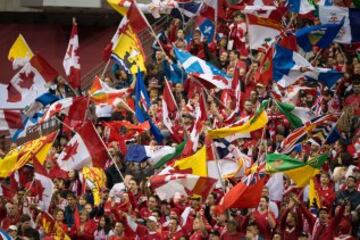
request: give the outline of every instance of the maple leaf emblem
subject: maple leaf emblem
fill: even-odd
[[[42,181],[36,180],[35,180],[33,184],[33,190],[35,194],[35,196],[39,196],[38,197],[41,202],[44,194],[44,192],[45,188],[43,186],[41,182]]]
[[[52,116],[61,111],[63,107],[64,106],[60,103],[58,103],[51,109],[50,107],[49,111],[49,115]]]
[[[77,153],[77,149],[79,145],[80,144],[76,141],[72,144],[68,144],[64,149],[65,155],[62,159],[62,161],[66,161],[70,159],[71,157]]]
[[[31,71],[31,72],[27,74],[26,72],[21,72],[19,75],[20,80],[18,84],[21,88],[24,88],[29,89],[33,86],[34,82],[34,78],[35,76],[34,72]]]

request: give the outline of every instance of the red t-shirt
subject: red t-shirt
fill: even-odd
[[[263,235],[265,239],[271,239],[271,229],[268,222],[268,211],[261,213],[257,210],[253,213],[253,214],[255,221],[259,229],[260,233],[260,235]],[[274,219],[276,219],[274,214],[271,211],[270,213]]]

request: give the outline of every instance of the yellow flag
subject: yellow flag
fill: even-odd
[[[120,34],[117,45],[113,50],[112,56],[119,62],[120,62],[128,68],[132,74],[136,74],[139,68],[141,72],[146,72],[145,63],[145,56],[140,42],[136,34],[132,30],[129,25],[124,32]]]
[[[97,206],[100,204],[101,197],[100,194],[100,189],[105,188],[106,186],[106,176],[104,170],[100,168],[92,167],[87,167],[87,166],[82,169],[82,173],[83,175],[87,185],[92,191],[94,199],[94,205]]]
[[[27,62],[33,57],[33,53],[30,48],[21,34],[19,34],[19,35],[11,47],[8,54],[8,58],[13,64],[13,68],[15,69],[19,67],[24,66],[26,62]]]
[[[190,171],[187,173],[189,173],[200,176],[207,176],[207,170],[206,151],[206,147],[204,146],[194,154],[191,156],[176,161],[173,166],[180,170]]]
[[[309,183],[310,179],[320,172],[319,169],[317,169],[309,165],[305,165],[305,166],[289,170],[285,171],[284,173],[292,179],[295,183],[297,187],[302,188],[306,186]]]
[[[126,6],[131,4],[131,1],[127,0],[107,0],[108,4],[114,9],[122,15],[125,15],[129,7],[130,6]]]
[[[5,178],[9,176],[12,170],[16,163],[20,150],[21,149],[17,148],[12,150],[4,157],[5,158],[0,159],[0,178]]]
[[[249,133],[256,130],[263,128],[267,123],[268,119],[267,115],[265,111],[263,111],[257,115],[255,115],[242,125],[240,126],[230,127],[226,127],[218,129],[208,131],[208,136],[212,138],[222,138],[238,133]]]
[[[322,207],[321,204],[320,198],[318,193],[315,187],[314,176],[311,180],[310,178],[309,187],[309,191],[308,195],[309,199],[309,207],[312,207],[314,203],[316,204],[318,208]]]

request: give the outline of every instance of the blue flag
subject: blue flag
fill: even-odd
[[[177,64],[173,63],[169,64],[167,61],[163,61],[163,64],[164,72],[168,80],[175,84],[179,83],[183,83],[186,78],[187,75],[186,74]]]
[[[148,120],[150,124],[150,131],[154,136],[158,143],[160,143],[163,141],[163,137],[160,130],[158,128],[149,115],[148,112],[151,106],[151,103],[150,98],[146,90],[146,88],[143,81],[143,76],[142,72],[138,71],[137,76],[135,87],[135,115],[139,122],[143,123],[144,122]]]
[[[312,50],[312,46],[316,46],[320,48],[328,48],[331,44],[339,32],[342,27],[344,23],[344,18],[340,23],[336,24],[327,24],[311,26],[308,26],[298,30],[296,33],[297,42],[302,49],[307,52]]]
[[[13,240],[13,238],[4,230],[0,228],[0,239],[7,240]]]
[[[215,27],[212,21],[208,19],[206,19],[199,24],[199,29],[201,32],[203,37],[208,43],[212,42],[214,35],[215,31]]]

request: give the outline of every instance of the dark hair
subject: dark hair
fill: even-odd
[[[22,214],[20,217],[19,222],[24,223],[22,222],[31,221],[31,217],[27,214]]]
[[[110,231],[112,227],[111,220],[108,216],[105,215],[100,218],[101,221],[101,218],[104,218],[105,222],[104,230],[107,235]],[[100,231],[101,229],[100,224],[98,224],[97,230]]]
[[[269,197],[265,196],[262,196],[260,197],[265,199],[268,204],[269,202]]]

